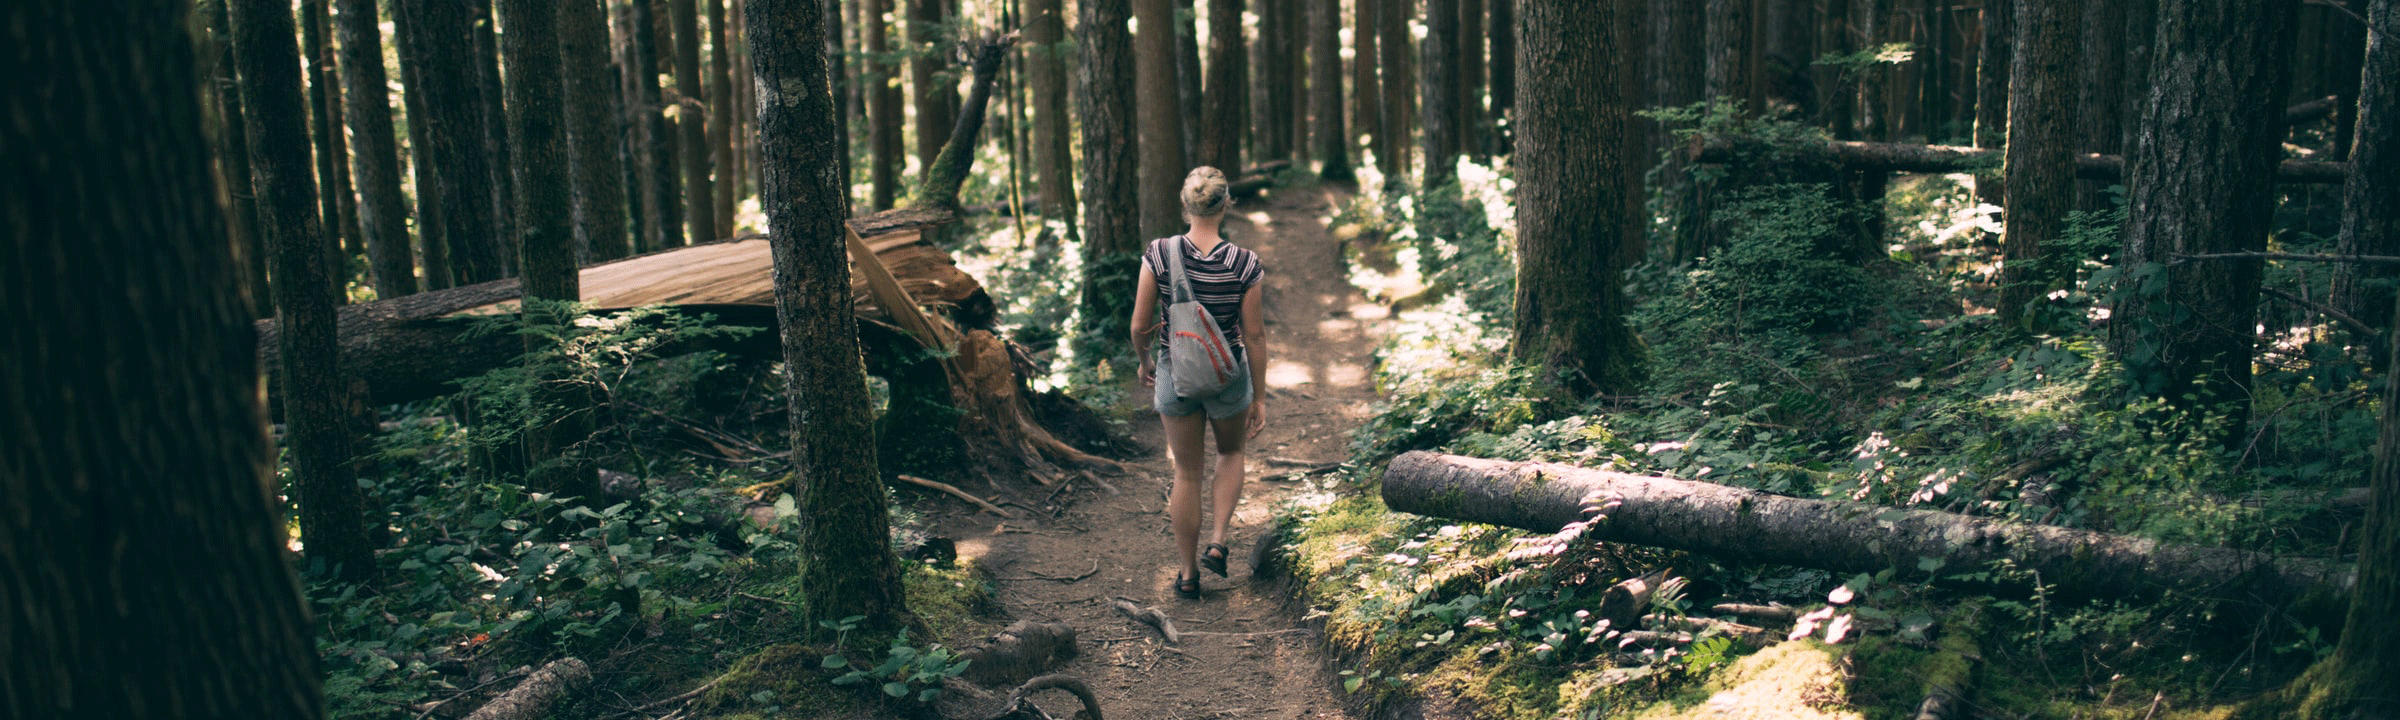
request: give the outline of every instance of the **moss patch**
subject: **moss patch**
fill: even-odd
[[[1849,720],[1864,718],[1860,713],[1832,706],[1844,694],[1843,651],[1811,639],[1776,644],[1737,661],[1708,682],[1703,689],[1706,694],[1688,693],[1677,699],[1656,703],[1634,714],[1643,720],[1774,718]]]

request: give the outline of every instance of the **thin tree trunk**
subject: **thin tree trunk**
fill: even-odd
[[[7,650],[0,662],[0,716],[23,718],[237,717],[308,720],[325,717],[310,619],[289,563],[276,500],[242,275],[212,191],[191,40],[182,3],[23,2],[0,5],[0,34],[10,48],[10,90],[0,100],[0,176],[12,205],[0,238],[0,306],[12,319],[0,337],[12,356],[0,366],[0,403],[11,409],[5,441],[0,439],[0,502],[12,515],[0,528],[0,617],[9,617]],[[300,112],[297,51],[280,53],[291,112]],[[292,43],[290,6],[283,3],[282,44]],[[306,152],[304,136],[283,151]]]
[[[1495,154],[1510,154],[1514,134],[1512,117],[1515,104],[1517,43],[1516,39],[1515,0],[1489,0],[1491,4],[1489,53],[1490,73],[1490,116],[1493,123],[1510,125],[1509,129],[1493,131]]]
[[[750,0],[751,53],[760,89],[761,186],[776,268],[776,298],[791,408],[789,414],[795,482],[792,491],[801,515],[796,533],[807,626],[864,615],[858,626],[879,633],[905,626],[908,616],[897,560],[889,548],[885,488],[875,469],[874,415],[860,358],[857,324],[849,315],[851,287],[844,241],[845,185],[837,174],[842,138],[834,133],[834,103],[827,87],[820,12],[813,0]]]
[[[1458,152],[1480,158],[1487,154],[1483,138],[1488,129],[1484,122],[1483,98],[1485,82],[1485,12],[1483,0],[1457,0],[1458,10],[1457,59],[1456,124],[1460,133]]]
[[[335,180],[341,168],[347,161],[339,148],[340,122],[333,111],[340,102],[330,61],[333,54],[326,37],[328,25],[326,0],[299,0],[298,19],[307,103],[309,136],[313,139],[314,172],[312,185],[322,191],[313,193],[319,205],[320,228],[327,240],[325,251],[328,255],[327,280],[337,297],[345,296],[346,260],[344,254],[340,202]]]
[[[711,177],[712,154],[706,126],[707,107],[702,85],[698,15],[694,0],[668,0],[674,50],[674,76],[677,98],[676,124],[680,142],[677,150],[682,167],[686,232],[689,242],[696,244],[716,241],[725,237],[717,223],[714,207],[715,187]]]
[[[637,127],[636,172],[643,209],[643,244],[651,250],[684,246],[679,171],[675,150],[679,141],[664,113],[666,102],[660,82],[661,56],[655,28],[661,23],[653,9],[659,0],[630,0],[628,45],[635,95],[628,99]]]
[[[1512,356],[1520,362],[1540,366],[1576,397],[1627,391],[1641,378],[1639,343],[1623,320],[1628,304],[1618,284],[1620,248],[1640,227],[1627,211],[1621,164],[1629,161],[1619,142],[1627,114],[1614,66],[1626,56],[1613,26],[1636,8],[1634,0],[1528,0],[1521,6],[1519,62],[1525,72],[1517,155],[1519,219],[1518,267]]]
[[[1974,141],[1977,147],[1989,150],[2002,150],[2007,136],[2012,55],[2016,32],[2014,20],[2016,0],[1989,0],[1982,6],[1981,35],[1978,57],[1977,86],[1978,97]],[[1977,197],[1981,203],[1997,207],[2005,206],[2005,180],[1989,172],[1976,176]]]
[[[489,167],[491,199],[495,221],[492,229],[468,239],[484,247],[497,258],[500,277],[518,277],[519,251],[517,240],[522,234],[512,168],[513,149],[509,144],[507,106],[500,68],[500,50],[496,35],[497,23],[490,0],[470,0],[477,19],[473,33],[475,47],[480,103],[485,119],[483,127],[486,152],[491,159]]]
[[[2045,331],[2036,303],[2043,303],[2049,292],[2066,280],[2047,257],[2062,238],[2074,200],[2075,119],[2079,117],[2075,82],[2077,9],[2067,0],[2015,0],[2015,38],[2011,62],[2009,126],[2004,169],[2007,204],[1999,317],[2004,326],[2028,332]]]
[[[1424,187],[1430,189],[1450,182],[1453,178],[1456,158],[1461,144],[1457,120],[1461,115],[1457,94],[1461,84],[1458,78],[1457,49],[1459,30],[1457,0],[1424,0],[1426,33],[1420,48],[1423,76],[1420,88],[1424,137],[1423,164],[1420,175]],[[1616,69],[1610,68],[1608,79],[1601,82],[1613,83]],[[1603,31],[1616,32],[1614,26],[1602,26]]]
[[[370,258],[370,274],[379,298],[397,297],[418,292],[414,263],[410,250],[405,199],[401,191],[398,149],[383,61],[381,32],[375,0],[338,0],[341,19],[339,29],[348,123],[358,145],[351,157],[361,196],[358,212],[361,230]]]
[[[1383,126],[1381,87],[1377,75],[1378,66],[1377,37],[1379,4],[1373,0],[1354,0],[1351,29],[1352,65],[1351,119],[1356,131],[1369,136],[1368,150],[1377,162],[1390,153],[1387,146],[1388,133]],[[1355,134],[1343,140],[1347,144],[1354,141]]]
[[[1856,73],[1841,66],[1829,64],[1812,64],[1813,84],[1819,89],[1817,95],[1821,121],[1836,140],[1857,140]],[[1826,0],[1816,45],[1827,56],[1847,56],[1857,51],[1859,40],[1853,29],[1853,0]],[[1993,8],[2005,7],[2006,0],[1989,0],[1982,5],[1988,16]],[[1993,41],[1987,34],[1984,48],[1988,51]],[[1993,122],[2004,122],[2004,116],[1998,116]],[[1998,42],[2006,44],[2005,32]],[[2004,84],[2005,74],[1998,77]]]
[[[1414,16],[1416,0],[1397,0],[1380,4],[1378,18],[1382,24],[1379,30],[1378,49],[1382,59],[1384,129],[1392,138],[1385,157],[1378,162],[1388,187],[1404,185],[1404,171],[1408,167],[1412,133],[1411,110],[1414,99],[1413,70],[1409,55],[1411,48],[1407,22]]]
[[[221,114],[216,161],[224,176],[225,190],[231,201],[227,207],[230,238],[243,272],[244,284],[255,315],[270,318],[274,313],[267,270],[268,256],[258,230],[257,207],[250,166],[245,116],[240,98],[230,25],[224,0],[202,0],[202,8],[214,33],[212,72],[210,76],[214,101]]]
[[[735,107],[731,68],[732,60],[731,46],[734,41],[725,7],[726,0],[705,0],[710,46],[709,75],[707,81],[708,113],[707,141],[712,153],[714,173],[713,200],[714,223],[721,235],[729,237],[735,234],[735,209],[740,183],[734,145]]]
[[[2129,210],[2122,266],[2133,279],[2146,264],[2166,262],[2172,255],[2263,250],[2272,219],[2274,167],[2281,152],[2281,112],[2291,70],[2282,60],[2291,49],[2297,0],[2273,0],[2263,10],[2248,3],[2221,0],[2161,5],[2153,100],[2143,114],[2140,136],[2128,156]],[[2131,296],[2117,303],[2110,322],[2112,344],[2140,392],[2185,403],[2186,396],[2197,396],[2197,405],[2228,412],[2230,433],[2238,433],[2247,421],[2256,307],[2262,269],[2257,261],[2170,265],[2162,294]]]
[[[2337,254],[2400,254],[2400,233],[2393,224],[2400,221],[2400,199],[2388,176],[2370,178],[2372,168],[2395,166],[2392,154],[2400,151],[2400,37],[2400,10],[2389,0],[2374,0],[2368,9],[2369,32],[2348,159],[2351,172],[2343,190],[2343,224],[2336,243]],[[2391,268],[2344,263],[2335,268],[2332,305],[2378,328],[2392,323],[2395,294],[2389,284],[2396,275]]]
[[[865,16],[861,27],[868,60],[861,73],[866,85],[865,100],[870,120],[870,139],[871,209],[879,211],[892,208],[897,201],[903,150],[901,93],[895,82],[897,71],[895,64],[883,59],[890,57],[891,50],[884,18],[891,8],[890,0],[863,0]]]
[[[1742,110],[1753,110],[1746,105],[1749,73],[1743,64],[1748,43],[1750,0],[1707,0],[1705,96],[1710,100],[1743,103]]]
[[[1131,0],[1078,0],[1080,65],[1075,96],[1082,148],[1083,275],[1080,288],[1077,360],[1088,368],[1111,360],[1127,349],[1117,343],[1121,322],[1130,315],[1145,237],[1141,232],[1137,143],[1137,66],[1132,37],[1126,26],[1131,14]]]
[[[1038,190],[1044,217],[1064,222],[1071,232],[1077,226],[1076,198],[1071,147],[1073,124],[1067,112],[1071,101],[1067,65],[1066,25],[1060,0],[1028,0],[1026,21],[1028,73],[1033,97],[1034,123],[1032,145]]]
[[[1306,81],[1310,74],[1307,68],[1306,45],[1307,19],[1304,4],[1308,0],[1284,0],[1273,5],[1282,16],[1285,33],[1276,39],[1282,47],[1281,54],[1287,63],[1286,74],[1280,78],[1282,95],[1283,121],[1281,127],[1288,156],[1304,166],[1310,161],[1309,102]]]
[[[511,145],[515,150],[514,184],[524,234],[519,238],[524,322],[528,328],[560,328],[572,320],[559,304],[581,301],[573,219],[573,177],[567,147],[565,70],[561,61],[560,12],[555,0],[498,0],[506,63]],[[594,467],[575,450],[592,432],[591,399],[578,387],[567,387],[551,376],[535,394],[538,420],[524,432],[528,488],[575,497],[596,498],[599,488]],[[538,333],[525,336],[525,349],[530,353],[552,350],[556,341]]]
[[[907,40],[914,123],[915,151],[920,173],[918,181],[921,185],[923,173],[933,167],[957,120],[956,78],[943,78],[950,65],[951,43],[941,26],[948,20],[947,0],[906,0],[908,9]]]
[[[423,288],[428,291],[448,288],[454,284],[439,208],[440,186],[432,170],[431,150],[435,142],[431,135],[432,121],[422,98],[426,85],[420,74],[422,41],[417,39],[411,25],[411,13],[404,6],[412,0],[394,0],[391,13],[394,30],[394,44],[402,73],[403,90],[402,95],[409,136],[408,159],[414,193],[418,250],[423,270]]]
[[[403,22],[418,68],[414,75],[421,84],[407,89],[419,98],[422,115],[411,120],[412,128],[422,124],[428,143],[416,149],[435,185],[419,191],[436,193],[439,255],[448,260],[447,284],[455,286],[499,279],[502,275],[493,237],[496,225],[489,166],[492,161],[486,144],[479,78],[472,36],[474,17],[467,5],[439,0],[399,0],[399,6],[406,14]],[[429,265],[437,252],[428,250]]]
[[[1178,195],[1189,162],[1182,152],[1184,111],[1180,104],[1172,0],[1133,0],[1138,30],[1135,46],[1139,82],[1136,95],[1141,128],[1139,145],[1141,154],[1137,200],[1140,210],[1140,239],[1170,236],[1184,229]]]
[[[349,385],[339,363],[335,335],[336,298],[314,188],[310,185],[306,121],[299,76],[300,65],[290,6],[278,0],[233,0],[229,7],[251,149],[257,194],[261,201],[261,229],[274,263],[278,325],[289,330],[280,337],[281,374],[288,388],[283,407],[302,536],[309,562],[326,574],[357,582],[372,576],[375,570],[365,532],[363,502],[352,469],[353,449],[344,406]]]
[[[1550,532],[1588,521],[1575,539],[1586,542],[1621,542],[1680,549],[1743,562],[1798,565],[1851,572],[1918,567],[1917,558],[1943,558],[1951,568],[1981,568],[2003,563],[2034,574],[2063,598],[2154,598],[2166,591],[2259,603],[2318,620],[2339,609],[2343,590],[2366,585],[2330,563],[2223,548],[2170,545],[2151,540],[2052,526],[2027,525],[1936,511],[1869,507],[1834,501],[1787,497],[1711,483],[1642,476],[1556,464],[1510,462],[1417,451],[1393,459],[1383,477],[1382,498],[1394,510]]]
[[[2078,55],[2073,72],[2077,75],[2078,95],[2075,115],[2083,120],[2075,128],[2077,148],[2081,153],[2122,154],[2123,120],[2127,110],[2137,107],[2123,93],[2125,4],[2121,2],[2086,3],[2073,21],[2079,26]],[[2103,193],[2103,184],[2077,182],[2074,209],[2092,211],[2103,210],[2111,202]]]
[[[1174,0],[1176,77],[1179,105],[1192,116],[1185,119],[1181,127],[1183,152],[1187,161],[1195,165],[1206,163],[1199,152],[1206,113],[1202,94],[1202,74],[1197,36],[1197,24],[1200,20],[1196,8],[1195,0]]]
[[[1281,131],[1281,119],[1276,117],[1278,79],[1290,71],[1289,61],[1280,55],[1283,48],[1277,41],[1276,35],[1284,31],[1275,3],[1290,0],[1258,0],[1250,13],[1256,18],[1258,40],[1255,50],[1256,62],[1250,63],[1256,77],[1247,89],[1250,94],[1245,103],[1248,112],[1250,157],[1256,160],[1287,158],[1289,153],[1283,142],[1286,136]],[[1228,178],[1234,177],[1239,171],[1228,170]]]
[[[1201,114],[1200,144],[1194,163],[1222,168],[1230,175],[1237,175],[1241,167],[1241,146],[1246,114],[1248,90],[1242,80],[1246,73],[1246,49],[1243,41],[1241,0],[1211,0],[1208,8],[1209,38],[1209,60],[1206,70],[1205,101],[1198,107]]]
[[[852,169],[855,163],[850,151],[851,138],[856,137],[853,133],[867,125],[859,99],[859,81],[846,57],[849,50],[845,26],[854,25],[855,10],[846,11],[844,0],[818,0],[823,7],[825,48],[832,90],[836,101],[836,122],[840,139],[837,155],[845,202],[856,202],[848,193],[853,181]],[[754,136],[746,132],[742,140],[747,148],[746,161],[755,164],[758,160]],[[746,7],[736,15],[742,23],[745,40],[740,46],[747,56],[748,18]],[[754,106],[756,101],[748,89],[755,87],[754,82],[742,84],[746,104]],[[754,78],[754,67],[750,62],[737,66],[745,76]],[[746,121],[755,123],[757,114],[755,106],[742,116]],[[750,173],[756,183],[757,169],[754,164]],[[854,9],[859,3],[851,2],[846,5]]]
[[[1315,119],[1316,154],[1321,162],[1320,177],[1329,182],[1346,183],[1353,180],[1348,143],[1349,125],[1345,122],[1342,86],[1343,69],[1340,58],[1341,0],[1311,0],[1309,6],[1310,50],[1314,61],[1311,67],[1311,107]]]
[[[612,88],[607,58],[608,31],[601,0],[564,0],[559,10],[560,52],[563,65],[565,125],[569,166],[573,180],[574,213],[572,222],[579,256],[594,261],[614,260],[630,254],[623,169],[617,149],[617,127],[609,100]]]

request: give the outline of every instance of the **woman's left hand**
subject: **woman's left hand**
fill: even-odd
[[[1247,437],[1254,438],[1265,428],[1265,414],[1264,403],[1261,399],[1250,408],[1247,421]]]

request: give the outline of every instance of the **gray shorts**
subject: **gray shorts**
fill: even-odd
[[[1222,419],[1235,416],[1252,404],[1252,379],[1245,347],[1241,352],[1241,364],[1245,371],[1240,379],[1216,395],[1203,398],[1182,398],[1174,394],[1171,368],[1161,352],[1156,362],[1153,405],[1159,414],[1166,417],[1183,417],[1205,408],[1210,419]]]

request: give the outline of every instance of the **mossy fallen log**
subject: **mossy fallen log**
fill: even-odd
[[[2154,599],[2170,594],[2247,602],[2284,611],[2312,623],[2338,623],[2355,577],[2352,569],[2320,561],[2230,549],[2169,544],[2141,538],[1930,511],[1773,495],[1736,487],[1551,464],[1492,460],[1418,451],[1391,460],[1382,481],[1382,498],[1392,510],[1552,533],[1587,519],[1592,509],[1602,516],[1584,528],[1580,538],[1681,549],[1736,561],[1793,565],[1848,572],[1872,572],[1893,567],[1912,574],[1930,557],[1949,573],[1936,573],[1935,582],[1964,582],[1957,576],[2007,566],[2011,580],[1981,580],[1974,584],[2022,587],[2035,581],[2059,599]]]

